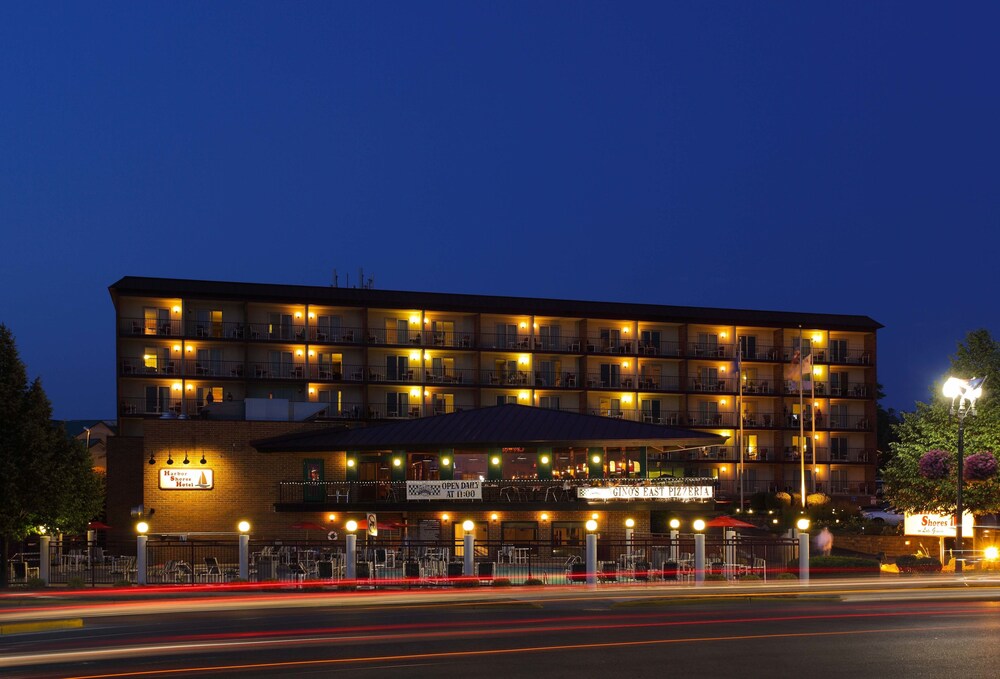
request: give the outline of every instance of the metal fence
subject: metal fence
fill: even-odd
[[[561,545],[539,541],[474,541],[473,577],[466,576],[463,540],[415,541],[398,538],[366,540],[362,534],[357,542],[354,585],[385,587],[467,584],[471,581],[519,585],[526,584],[569,584],[587,581],[584,539]],[[149,585],[192,585],[233,582],[240,579],[239,539],[236,535],[222,539],[148,539],[145,578],[139,578],[136,540],[105,546],[68,539],[49,546],[48,583],[76,586],[90,586],[145,582]],[[599,582],[654,583],[694,581],[695,536],[688,534],[676,537],[648,535],[627,540],[619,536],[597,540],[597,578]],[[248,543],[248,582],[337,584],[346,582],[348,572],[344,542],[317,541],[257,540]],[[706,535],[705,573],[736,581],[752,575],[764,580],[784,571],[797,556],[797,543],[793,539],[742,536],[731,539]],[[38,551],[18,555],[22,570],[11,569],[16,581],[38,575]]]

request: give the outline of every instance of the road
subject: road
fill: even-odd
[[[353,676],[458,677],[768,677],[940,677],[958,672],[963,677],[996,677],[1000,626],[1000,582],[960,583],[941,579],[886,587],[884,582],[831,583],[768,589],[650,587],[634,588],[510,588],[498,591],[353,593],[333,592],[239,592],[93,600],[0,598],[0,624],[14,631],[0,635],[0,677],[240,676],[245,677]],[[81,623],[77,628],[21,631],[15,625],[42,622],[52,625]]]

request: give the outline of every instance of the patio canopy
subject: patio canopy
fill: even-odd
[[[523,447],[551,446],[556,447],[617,447],[650,446],[665,449],[721,445],[727,440],[720,435],[616,418],[511,404],[507,404],[352,429],[342,425],[320,430],[296,433],[250,442],[259,452],[316,452],[338,450],[364,450]]]

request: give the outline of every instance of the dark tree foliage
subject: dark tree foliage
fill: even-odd
[[[0,431],[4,432],[0,439],[0,544],[5,562],[9,541],[22,539],[43,525],[51,531],[84,532],[88,522],[100,512],[102,503],[102,487],[98,475],[93,471],[90,455],[81,442],[70,439],[60,425],[53,425],[51,407],[39,380],[29,383],[12,334],[5,325],[0,324]],[[6,586],[8,570],[1,568],[0,582]]]

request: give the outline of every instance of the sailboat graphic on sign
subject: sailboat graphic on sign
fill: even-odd
[[[202,488],[208,488],[210,485],[207,479],[206,475],[203,470],[200,474],[198,481],[196,485]]]

